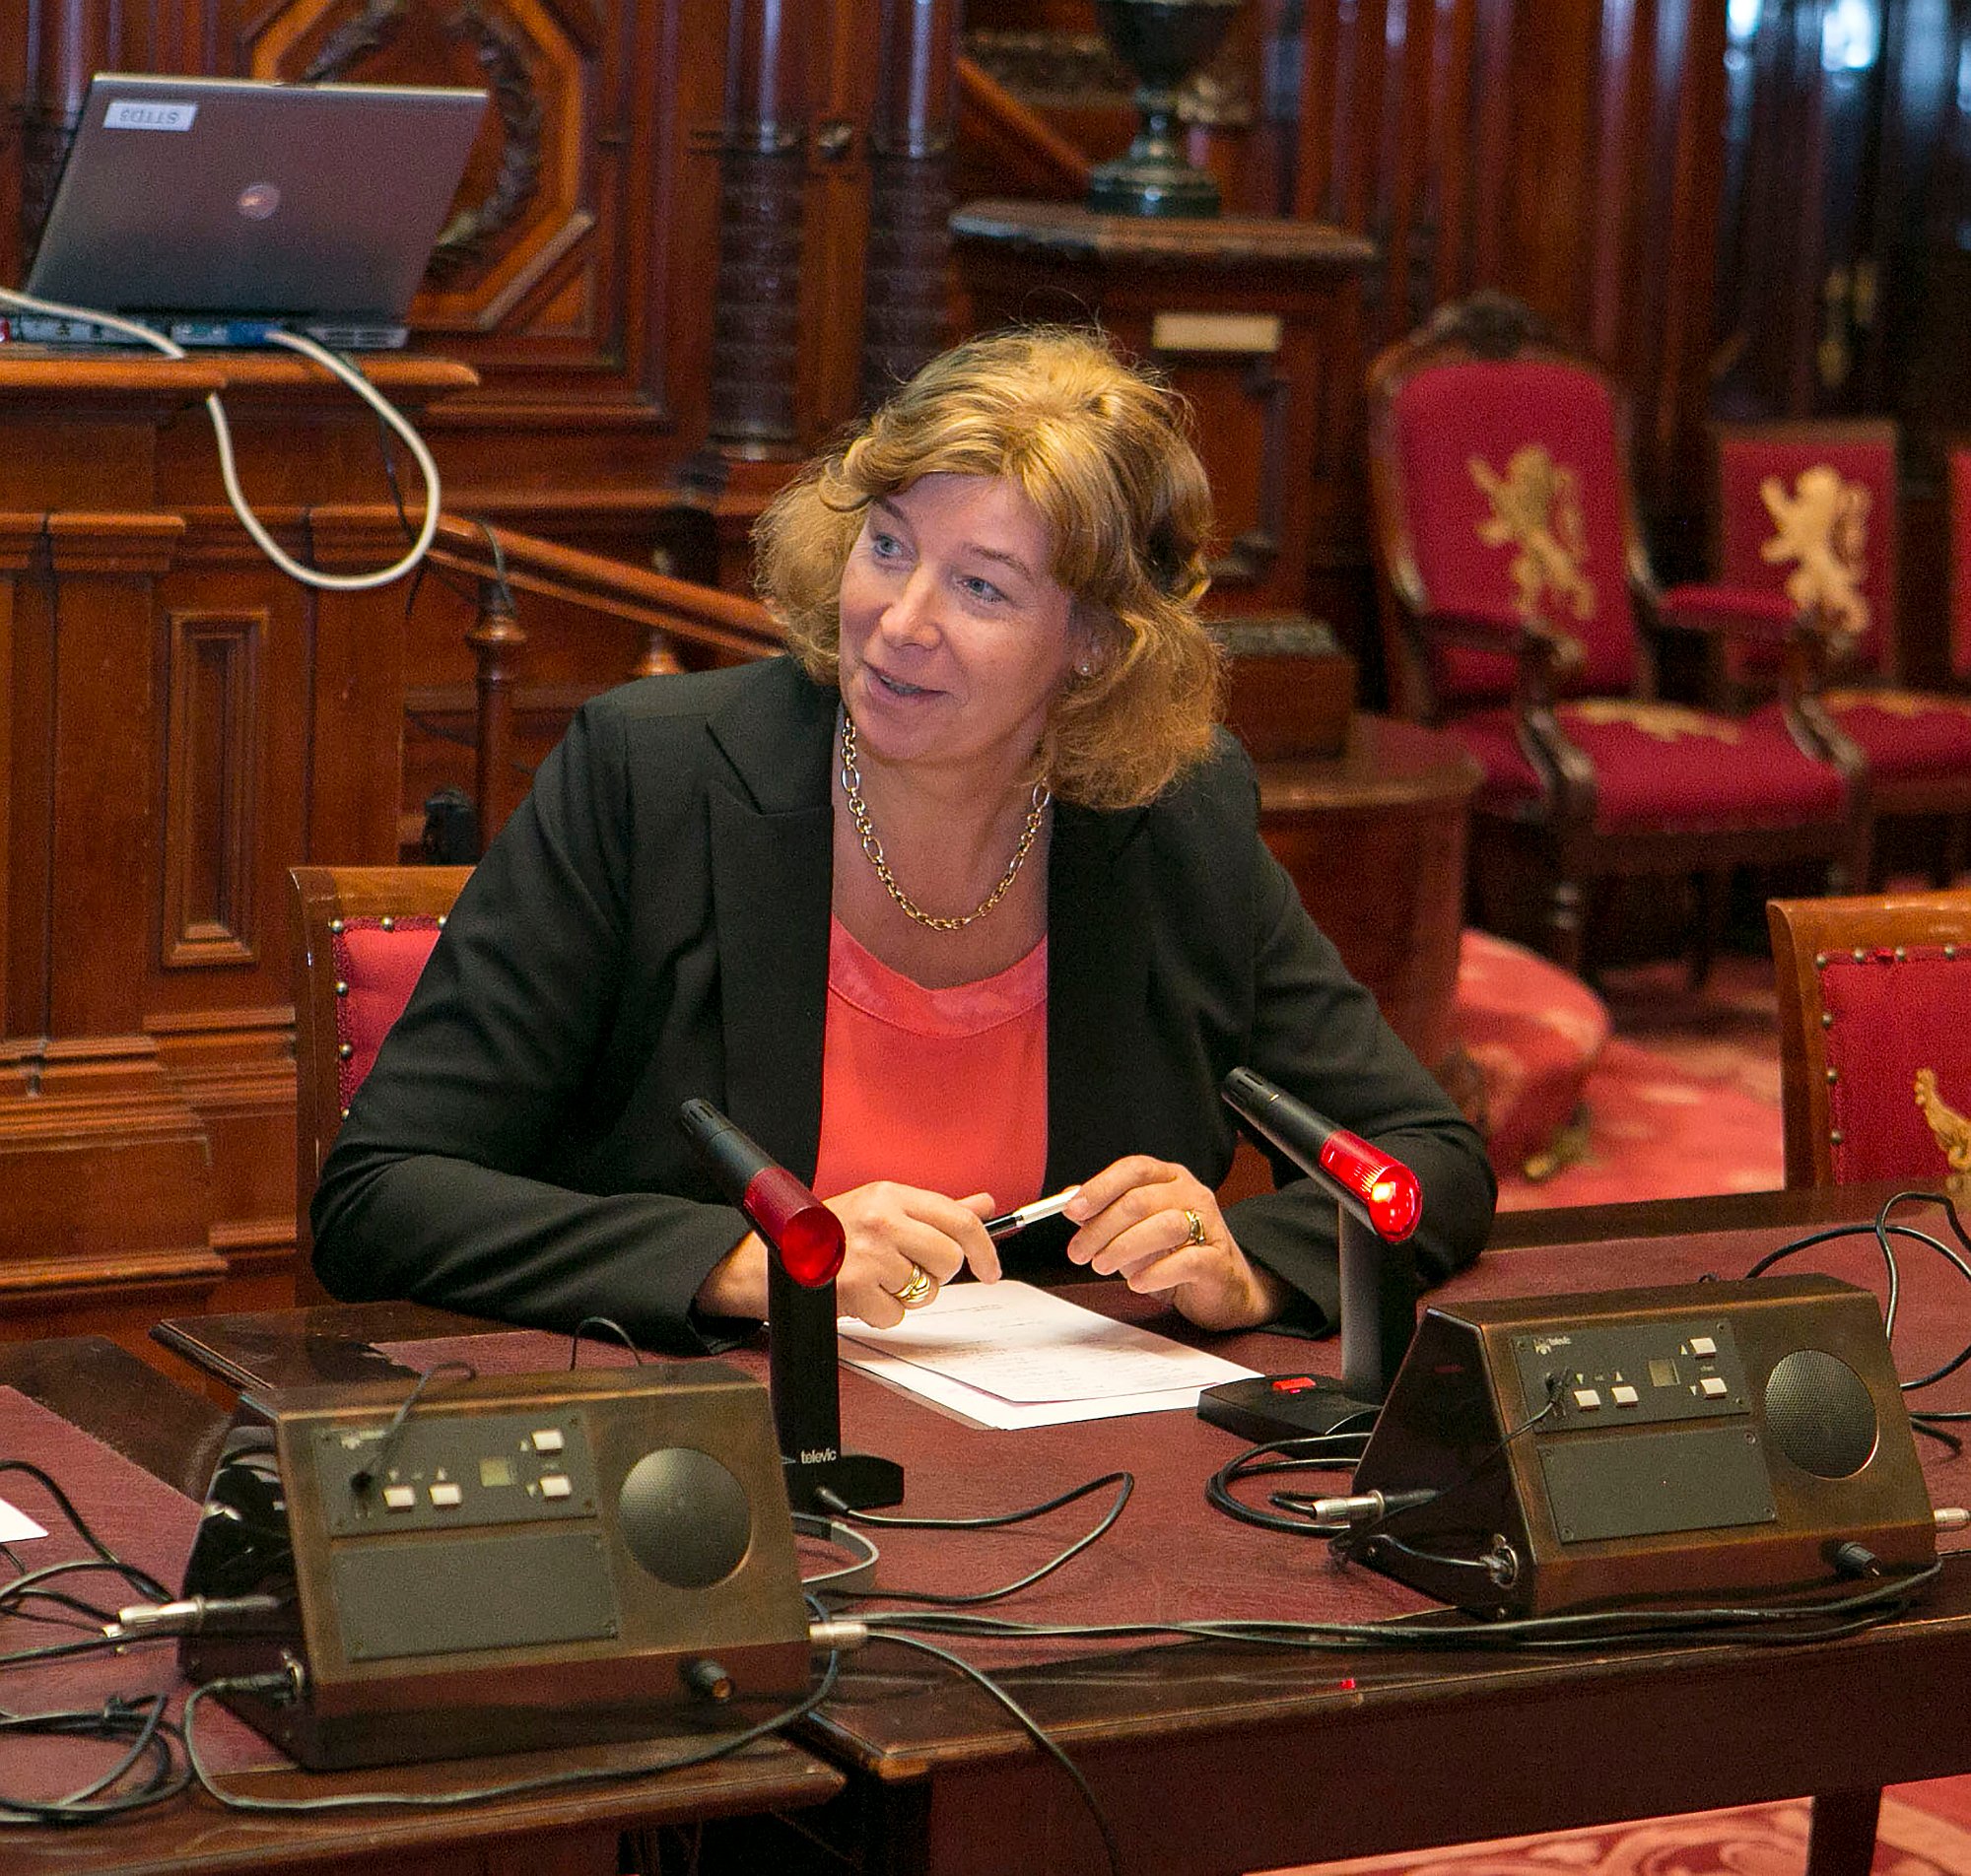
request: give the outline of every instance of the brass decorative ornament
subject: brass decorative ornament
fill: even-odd
[[[1857,637],[1868,631],[1871,613],[1865,593],[1867,521],[1871,496],[1864,485],[1845,481],[1831,465],[1816,464],[1801,472],[1790,495],[1779,476],[1762,478],[1759,495],[1777,530],[1760,548],[1761,557],[1769,566],[1794,565],[1785,586],[1786,595],[1799,609],[1818,611],[1830,632],[1841,637]]]

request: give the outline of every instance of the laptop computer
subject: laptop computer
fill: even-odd
[[[181,344],[251,345],[273,324],[310,333],[324,343],[354,349],[402,345],[407,312],[462,175],[488,98],[478,90],[362,85],[292,86],[256,81],[101,73],[93,79],[25,290],[34,298],[140,318]],[[130,344],[112,329],[17,310],[8,315],[14,337],[33,342]]]

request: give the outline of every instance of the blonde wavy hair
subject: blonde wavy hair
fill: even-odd
[[[1171,389],[1121,362],[1099,333],[1045,326],[1002,332],[964,343],[929,363],[844,442],[811,464],[775,500],[755,529],[757,589],[811,677],[827,687],[839,684],[839,582],[871,502],[936,473],[1008,478],[1024,492],[1051,526],[1053,577],[1070,595],[1095,649],[1091,676],[1070,675],[1051,705],[1040,758],[1058,797],[1097,809],[1144,804],[1207,752],[1222,697],[1221,653],[1196,613],[1209,579],[1204,555],[1212,518],[1208,482],[1188,432],[1188,409]]]

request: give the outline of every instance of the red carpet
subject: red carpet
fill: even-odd
[[[1502,1207],[1522,1208],[1775,1188],[1783,1183],[1779,1060],[1770,961],[1762,958],[1722,958],[1705,991],[1690,992],[1681,964],[1611,973],[1601,988],[1614,1032],[1595,1055],[1580,1094],[1587,1112],[1568,1147],[1580,1156],[1542,1181],[1508,1172],[1502,1179]],[[1318,1866],[1324,1876],[1800,1876],[1805,1863],[1808,1806],[1792,1801]],[[1892,1788],[1883,1798],[1873,1876],[1971,1876],[1971,1776]]]
[[[1586,1143],[1579,1159],[1539,1182],[1508,1172],[1502,1180],[1501,1205],[1507,1209],[1773,1189],[1784,1183],[1774,992],[1768,960],[1722,958],[1703,993],[1689,991],[1680,963],[1610,973],[1602,992],[1615,1032],[1601,1047],[1581,1093],[1587,1110]]]

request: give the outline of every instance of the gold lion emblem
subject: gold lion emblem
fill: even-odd
[[[1953,1196],[1962,1196],[1971,1191],[1971,1121],[1945,1102],[1938,1093],[1937,1071],[1931,1067],[1918,1068],[1914,1081],[1915,1100],[1951,1172],[1946,1184]]]
[[[1524,445],[1512,454],[1503,477],[1478,455],[1468,458],[1468,472],[1491,505],[1491,513],[1476,527],[1479,540],[1488,547],[1510,546],[1518,550],[1509,570],[1517,590],[1517,610],[1525,621],[1539,618],[1542,600],[1549,594],[1569,609],[1577,621],[1591,621],[1597,610],[1597,591],[1583,570],[1588,548],[1576,472],[1556,462],[1542,444]]]
[[[1862,590],[1866,577],[1867,519],[1870,503],[1869,492],[1861,484],[1845,482],[1830,465],[1817,464],[1800,473],[1791,496],[1780,477],[1768,476],[1761,481],[1760,494],[1777,532],[1760,547],[1761,558],[1770,565],[1794,565],[1784,587],[1788,598],[1800,609],[1818,609],[1836,634],[1857,637],[1869,629],[1869,605]]]

